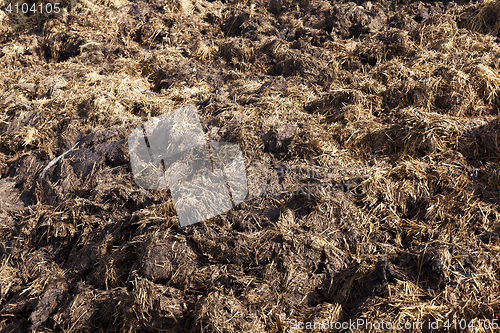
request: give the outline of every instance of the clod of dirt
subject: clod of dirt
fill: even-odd
[[[369,281],[365,287],[366,291],[370,293],[377,293],[389,283],[387,282],[392,282],[396,279],[401,280],[407,280],[408,278],[405,274],[398,270],[394,268],[391,262],[387,261],[385,258],[381,258],[377,263],[373,272],[372,275],[374,279],[369,279]]]
[[[54,282],[46,287],[44,292],[39,301],[35,311],[31,313],[29,318],[32,323],[32,329],[38,329],[48,320],[50,315],[56,310],[59,305],[67,295],[67,291],[68,287],[66,282],[62,280]]]
[[[4,179],[0,179],[0,212],[6,213],[10,212],[14,212],[22,208],[23,204],[20,198],[20,192],[15,188],[16,182],[10,181]]]
[[[263,138],[265,146],[265,151],[270,152],[277,155],[280,154],[282,155],[288,151],[288,146],[293,138],[297,134],[297,129],[294,125],[290,124],[280,124],[264,135]]]
[[[141,271],[146,278],[156,283],[168,283],[182,289],[190,286],[192,282],[188,282],[193,278],[193,274],[197,267],[198,256],[191,249],[183,240],[168,240],[162,241],[158,239],[149,244],[142,259]]]

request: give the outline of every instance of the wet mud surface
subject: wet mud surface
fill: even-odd
[[[499,6],[496,2],[434,1],[295,1],[87,0],[76,3],[65,15],[12,22],[2,13],[0,23],[0,332],[289,332],[291,319],[304,322],[344,322],[361,318],[374,321],[408,322],[456,319],[476,320],[493,319],[500,313],[500,234],[499,213],[500,191],[500,81]],[[250,195],[233,210],[206,221],[180,228],[170,190],[143,190],[133,179],[127,138],[136,127],[156,116],[186,105],[196,105],[207,140],[236,143],[243,152]]]

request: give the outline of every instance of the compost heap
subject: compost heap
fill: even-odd
[[[500,179],[500,43],[500,3],[493,1],[300,1],[116,0],[81,0],[58,17],[36,15],[27,20],[0,12],[0,332],[288,332],[292,322],[346,322],[361,319],[382,322],[443,322],[448,319],[490,320],[500,313],[500,232],[499,213]],[[147,120],[185,105],[196,105],[207,140],[236,143],[243,152],[250,194],[233,211],[181,229],[169,190],[147,190],[136,185],[131,169],[127,140],[130,133]]]

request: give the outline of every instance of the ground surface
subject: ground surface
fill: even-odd
[[[423,322],[454,319],[494,319],[500,312],[500,236],[499,209],[500,183],[500,83],[499,4],[494,2],[370,1],[345,2],[278,0],[267,1],[117,0],[83,0],[59,18],[34,17],[28,22],[0,15],[0,332],[89,332],[289,332],[290,320],[343,322],[363,318],[374,321]],[[235,210],[199,224],[180,228],[169,191],[140,189],[133,180],[126,139],[133,129],[150,118],[188,104],[196,105],[208,140],[238,143],[245,157],[250,194]],[[78,143],[76,147],[41,174],[48,163]]]

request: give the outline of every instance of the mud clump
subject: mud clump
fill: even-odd
[[[289,332],[295,322],[345,322],[363,319],[374,322],[424,322],[439,319],[492,320],[500,311],[500,302],[490,296],[499,294],[500,194],[500,83],[499,4],[494,1],[355,1],[162,1],[88,0],[64,2],[68,9],[61,16],[0,17],[0,187],[0,332],[92,332]],[[181,229],[170,190],[148,190],[137,186],[130,162],[128,138],[131,132],[149,120],[183,106],[196,105],[206,140],[236,143],[242,151],[250,194],[230,212]]]

